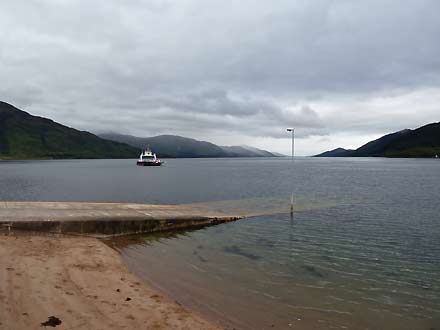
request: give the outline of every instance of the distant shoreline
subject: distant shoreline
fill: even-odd
[[[17,158],[13,157],[4,157],[0,157],[0,161],[29,160],[118,160],[116,159],[122,160],[126,159],[131,160],[136,160],[136,157],[124,158],[57,158],[51,157],[53,158],[47,157],[48,158],[40,157],[33,158],[31,157],[21,157]],[[201,156],[195,157],[163,157],[158,155],[158,158],[165,159],[250,159],[254,158],[261,159],[282,158],[291,157],[289,156],[275,156],[271,157],[263,156],[242,156],[220,157],[199,157]]]

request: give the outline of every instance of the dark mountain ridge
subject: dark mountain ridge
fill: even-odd
[[[349,153],[354,151],[355,150],[341,148],[337,148],[332,150],[324,152],[320,154],[315,156],[316,157],[347,157],[347,156]]]
[[[398,132],[389,134],[368,143],[355,150],[348,150],[341,148],[319,154],[315,157],[377,157],[430,158],[440,155],[440,122],[428,124],[414,130],[408,129],[402,130]]]
[[[0,159],[53,159],[76,158],[137,158],[141,150],[149,144],[160,157],[274,157],[278,156],[267,151],[245,146],[221,147],[209,142],[171,135],[164,135],[147,138],[139,138],[127,135],[107,134],[99,137],[89,132],[81,131],[65,126],[47,118],[34,116],[7,103],[0,101]]]

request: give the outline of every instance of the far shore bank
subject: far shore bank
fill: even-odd
[[[175,301],[154,290],[129,271],[118,253],[97,239],[82,237],[20,235],[20,236],[0,236],[0,258],[2,266],[0,272],[0,329],[25,329],[38,328],[46,321],[58,323],[56,329],[154,329],[211,330],[223,328],[185,309]]]

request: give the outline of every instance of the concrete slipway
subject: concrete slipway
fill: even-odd
[[[237,220],[248,216],[243,214],[231,214],[219,211],[212,211],[192,205],[165,205],[122,203],[89,203],[67,202],[2,202],[0,204],[0,229],[7,233],[19,231],[46,232],[68,234],[73,234],[102,237],[141,233],[148,233],[168,230],[194,228]]]

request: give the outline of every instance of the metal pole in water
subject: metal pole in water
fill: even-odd
[[[291,143],[292,150],[291,151],[292,171],[293,173],[294,155],[294,128],[287,128],[287,131],[292,133],[291,134],[292,138]],[[293,204],[294,200],[293,187],[292,188],[291,198],[290,205],[290,214],[293,215]]]

